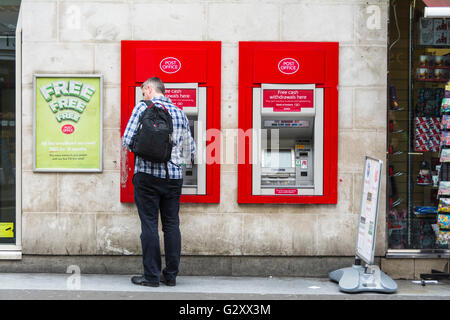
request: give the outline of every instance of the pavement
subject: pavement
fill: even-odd
[[[41,273],[0,273],[0,300],[450,300],[450,280],[440,280],[435,284],[420,285],[410,280],[396,280],[398,292],[390,294],[365,292],[349,294],[340,291],[338,284],[326,278],[274,277],[252,277],[178,276],[176,287],[169,287],[162,284],[158,287],[148,287],[133,285],[130,280],[131,275],[79,274],[75,272],[71,274]]]

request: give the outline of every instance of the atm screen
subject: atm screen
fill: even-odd
[[[264,149],[263,152],[262,163],[262,167],[271,168],[289,168],[294,167],[294,153],[293,149],[289,148],[290,149]]]

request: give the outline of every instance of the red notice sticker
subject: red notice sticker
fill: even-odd
[[[61,128],[61,131],[65,134],[72,134],[74,131],[75,130],[74,126],[73,126],[69,124],[65,125]]]
[[[267,89],[263,91],[263,108],[273,108],[273,111],[280,112],[299,112],[303,108],[314,108],[314,94],[313,90],[287,89]]]
[[[160,61],[160,68],[163,72],[171,74],[174,73],[178,72],[181,68],[181,63],[177,58],[171,57],[167,57]]]
[[[278,195],[294,195],[298,194],[298,189],[275,189],[275,194]]]
[[[171,99],[172,103],[181,109],[188,107],[196,107],[197,105],[197,100],[196,89],[173,88],[166,88],[165,92],[165,96]]]
[[[279,71],[285,74],[292,74],[296,73],[299,69],[300,66],[298,61],[292,58],[284,58],[278,63],[278,67]]]

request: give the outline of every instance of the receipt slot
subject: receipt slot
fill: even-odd
[[[214,156],[220,153],[220,144],[216,142],[212,143],[207,133],[210,128],[214,132],[220,132],[220,99],[221,77],[220,69],[221,53],[221,43],[216,41],[122,41],[122,88],[121,129],[123,133],[134,106],[143,98],[141,87],[142,83],[151,76],[157,76],[161,78],[166,88],[165,96],[170,98],[177,107],[183,110],[189,121],[190,130],[196,145],[196,158],[183,159],[181,166],[183,170],[183,182],[181,202],[218,203],[220,198],[220,163],[214,160]],[[134,202],[132,179],[134,171],[134,154],[122,152],[121,167],[121,202]]]
[[[241,42],[239,50],[239,127],[242,135],[239,140],[238,189],[238,203],[337,203],[337,124],[338,43],[258,42]]]

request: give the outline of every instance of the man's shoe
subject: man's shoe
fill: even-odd
[[[161,283],[163,283],[168,286],[176,286],[176,281],[175,279],[171,280],[166,280],[163,276],[160,280]]]
[[[131,278],[131,282],[134,284],[138,285],[155,287],[159,287],[159,282],[153,282],[146,280],[144,276],[134,276]]]

